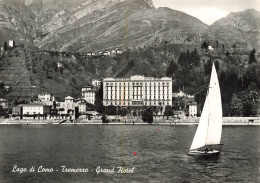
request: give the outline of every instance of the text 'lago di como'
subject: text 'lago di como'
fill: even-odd
[[[16,173],[20,174],[25,173],[52,173],[56,172],[69,173],[87,173],[92,172],[98,174],[112,174],[116,173],[121,174],[130,174],[134,173],[135,169],[135,167],[128,168],[126,167],[121,166],[109,168],[106,168],[99,166],[93,169],[91,169],[84,167],[80,167],[75,168],[64,166],[65,165],[58,167],[60,168],[56,168],[41,166],[35,167],[37,166],[25,167],[19,167],[18,165],[14,165],[12,169],[12,173]]]

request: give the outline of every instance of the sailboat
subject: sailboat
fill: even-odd
[[[224,144],[220,144],[222,131],[222,109],[221,96],[219,84],[217,74],[215,67],[213,63],[209,87],[204,105],[200,120],[192,143],[189,152],[188,150],[188,155],[197,156],[201,156],[216,155],[220,153],[221,152],[217,149],[212,149],[216,147],[217,146],[222,145]]]

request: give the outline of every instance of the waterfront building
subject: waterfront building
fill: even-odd
[[[78,102],[79,113],[82,113],[80,114],[86,113],[87,107],[86,102],[80,102],[79,104]]]
[[[62,114],[74,114],[75,109],[76,105],[74,102],[74,98],[70,96],[68,96],[66,97],[64,102],[61,102],[57,103],[57,107],[59,110],[61,115]]]
[[[166,77],[161,78],[147,77],[136,75],[129,78],[105,78],[103,81],[103,105],[106,106],[110,105],[121,106],[157,106],[164,105],[164,106],[168,105],[172,106],[172,78]]]
[[[9,107],[8,100],[6,99],[0,98],[0,105],[4,108],[8,108]]]
[[[23,105],[19,104],[21,105],[19,105],[12,107],[12,115],[16,116],[20,116],[23,112],[22,111]]]
[[[196,117],[197,115],[197,103],[195,102],[193,102],[189,104],[189,116],[192,117]]]
[[[82,90],[82,96],[85,100],[87,102],[94,105],[95,101],[95,91],[93,87],[94,86],[85,86],[87,87],[83,87]]]
[[[46,115],[50,114],[50,106],[47,106],[40,103],[32,103],[28,104],[25,104],[22,106],[23,110],[22,108],[23,115],[27,114],[31,115],[36,114]]]

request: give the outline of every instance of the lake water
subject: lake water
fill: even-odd
[[[260,127],[254,126],[224,126],[222,136],[223,150],[219,156],[212,158],[205,158],[191,157],[186,154],[191,144],[196,128],[196,126],[130,125],[5,125],[0,126],[0,182],[102,182],[204,182],[260,182],[260,160]],[[88,169],[88,172],[80,173],[62,172],[62,165],[72,169],[81,168]],[[126,168],[134,168],[134,173],[125,174],[117,173],[117,167],[121,167]],[[112,169],[114,166],[114,173],[96,173],[96,168],[99,166],[104,169]],[[45,173],[37,172],[39,166],[46,168],[53,168],[54,172]],[[20,168],[26,168],[27,172],[22,173],[12,172],[15,165]],[[36,169],[35,172],[28,172],[33,165]],[[16,167],[15,171],[19,171]]]

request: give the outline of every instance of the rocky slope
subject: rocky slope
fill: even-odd
[[[220,39],[227,43],[229,42],[232,44],[237,44],[240,46],[244,47],[245,49],[260,48],[260,12],[258,12],[258,11],[251,9],[240,12],[234,13],[230,13],[228,16],[221,19],[217,21],[209,27],[209,33],[214,34],[216,39]]]
[[[118,47],[122,49],[127,48],[134,48],[156,43],[165,40],[173,44],[187,45],[190,44],[200,46],[203,40],[207,40],[210,42],[218,41],[231,47],[234,44],[246,48],[260,48],[259,41],[260,37],[259,28],[260,12],[253,10],[248,10],[241,12],[233,13],[209,26],[197,19],[184,13],[167,8],[160,8],[156,9],[153,5],[152,0],[61,0],[56,1],[52,0],[0,0],[0,43],[5,40],[12,39],[30,46],[36,46],[42,49],[46,49],[72,51],[93,51],[110,49]]]
[[[166,8],[155,9],[151,0],[76,0],[78,1],[62,0],[57,1],[49,0],[2,0],[0,6],[1,12],[0,16],[1,36],[1,41],[12,38],[27,44],[33,43],[40,48],[47,49],[77,51],[92,51],[117,47],[137,47],[142,46],[166,39],[170,40],[174,43],[181,43],[198,41],[197,36],[208,27],[199,20],[184,13]]]

